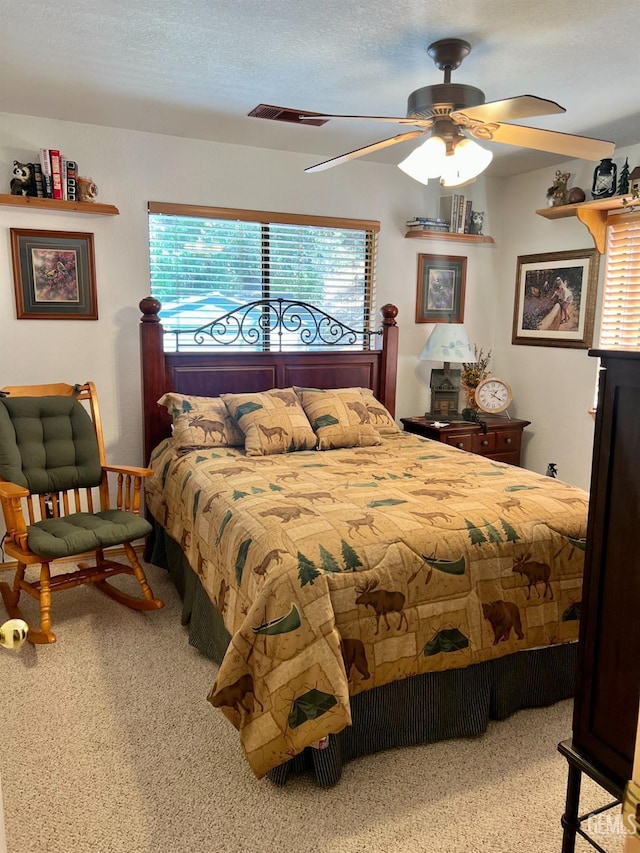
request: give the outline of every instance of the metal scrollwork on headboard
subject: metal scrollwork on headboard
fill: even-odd
[[[380,330],[358,330],[348,326],[319,308],[303,301],[276,298],[257,300],[234,309],[196,329],[165,329],[165,334],[173,338],[176,351],[197,346],[218,346],[236,348],[269,349],[273,351],[285,351],[289,349],[299,349],[301,345],[312,348],[338,347],[366,349],[372,349],[372,339],[382,334]]]

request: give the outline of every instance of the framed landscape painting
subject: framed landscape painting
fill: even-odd
[[[462,256],[452,256],[419,254],[416,309],[416,323],[463,323],[464,309],[467,258]]]
[[[518,256],[517,265],[512,344],[552,346],[575,348],[588,348],[592,345],[597,292],[598,274],[600,254],[596,249],[586,249]]]
[[[10,229],[17,319],[63,319],[98,320],[93,235],[88,233],[14,229]]]

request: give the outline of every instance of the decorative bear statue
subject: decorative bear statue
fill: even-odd
[[[24,163],[14,160],[13,162],[12,177],[10,183],[10,191],[12,195],[31,196],[35,196],[36,192],[34,168],[32,163]]]

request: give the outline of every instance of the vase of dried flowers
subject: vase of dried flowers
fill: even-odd
[[[483,350],[474,345],[474,349],[475,361],[471,363],[463,363],[460,375],[461,384],[465,393],[465,408],[478,409],[475,397],[475,390],[480,382],[490,374],[488,367],[491,356],[491,349],[485,354]]]

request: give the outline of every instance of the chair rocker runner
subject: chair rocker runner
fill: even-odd
[[[29,628],[28,639],[33,643],[54,643],[57,637],[51,630],[51,592],[90,582],[118,602],[135,610],[154,610],[162,607],[164,602],[154,597],[131,542],[151,533],[151,525],[139,515],[142,479],[152,473],[150,469],[106,464],[101,422],[95,386],[90,382],[76,386],[64,384],[29,386],[8,386],[0,391],[0,498],[7,531],[4,551],[18,563],[13,586],[0,582],[0,592],[10,617],[22,618],[18,600],[23,590],[40,602],[40,628]],[[50,563],[88,555],[95,555],[95,567],[80,561],[76,569],[62,574],[51,574]],[[143,597],[132,595],[112,585],[108,579],[117,574],[134,575],[140,586]],[[123,546],[129,564],[114,561],[105,555],[105,548]],[[27,581],[25,575],[28,567],[40,565],[39,581]],[[115,509],[111,502],[108,475],[117,483]]]

